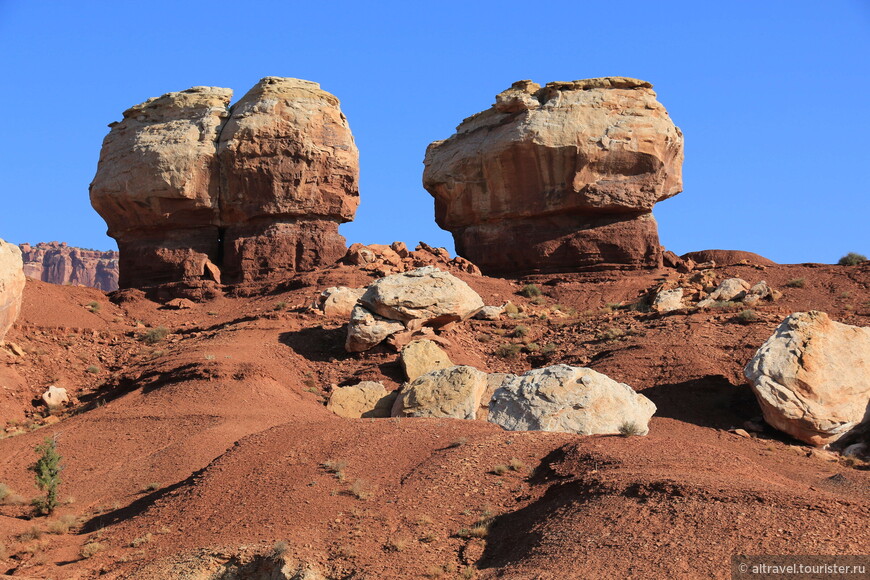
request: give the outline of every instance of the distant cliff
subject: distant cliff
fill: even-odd
[[[33,245],[27,244],[20,244],[24,266],[24,272],[26,276],[54,284],[68,284],[94,287],[107,292],[118,290],[118,252],[93,250],[71,247],[61,242],[50,242]]]

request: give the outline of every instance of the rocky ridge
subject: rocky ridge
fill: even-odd
[[[117,251],[103,251],[86,249],[68,246],[65,242],[50,242],[33,245],[27,244],[19,244],[24,264],[24,273],[28,277],[50,283],[87,286],[110,292],[118,289],[118,264],[119,256]]]

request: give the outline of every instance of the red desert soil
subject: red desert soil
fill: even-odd
[[[0,573],[23,578],[269,578],[278,560],[310,567],[330,578],[537,578],[652,577],[729,578],[731,554],[861,554],[870,544],[870,472],[811,450],[771,430],[742,437],[728,431],[761,414],[741,369],[785,316],[796,311],[823,310],[842,323],[870,326],[870,267],[765,264],[717,267],[718,280],[737,275],[753,283],[763,280],[784,292],[782,299],[756,307],[757,321],[741,324],[737,308],[655,314],[627,307],[678,272],[562,274],[511,280],[461,275],[490,305],[511,300],[527,308],[528,318],[467,322],[445,333],[453,361],[492,371],[518,372],[555,363],[589,366],[644,393],[659,406],[647,437],[581,437],[565,434],[505,431],[484,421],[413,419],[342,419],[325,410],[324,400],[332,386],[373,379],[397,389],[404,378],[395,351],[386,345],[358,355],[344,352],[345,321],[305,311],[315,295],[330,284],[365,285],[372,277],[349,266],[332,267],[246,296],[227,297],[172,311],[132,290],[109,297],[96,290],[28,281],[22,315],[6,339],[24,349],[23,357],[0,348],[0,419],[6,426],[0,445],[0,480],[12,493],[0,502]],[[54,435],[64,462],[61,508],[50,518],[32,516],[34,446]],[[66,387],[75,399],[71,408],[51,419],[34,403],[49,384]],[[531,281],[545,291],[537,305],[517,292]],[[495,353],[506,343],[523,344],[523,352],[504,359]],[[168,336],[149,345],[142,338],[162,325]],[[529,327],[526,337],[511,337],[519,324]],[[497,465],[514,467],[498,476]]]

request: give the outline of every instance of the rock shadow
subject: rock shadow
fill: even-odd
[[[702,378],[676,383],[660,385],[642,390],[642,394],[654,402],[658,408],[654,416],[666,417],[708,428],[725,429],[741,426],[744,421],[762,415],[761,410],[749,385],[743,384],[735,385],[722,375],[709,375]]]
[[[334,362],[344,360],[353,356],[344,349],[347,332],[347,325],[332,329],[328,329],[321,327],[307,328],[297,331],[280,333],[278,341],[289,347],[307,360],[321,362]]]
[[[78,534],[88,534],[109,526],[114,525],[132,518],[142,513],[162,497],[186,485],[192,484],[194,478],[201,474],[203,470],[198,470],[183,480],[147,494],[135,500],[128,505],[93,517],[84,523]]]

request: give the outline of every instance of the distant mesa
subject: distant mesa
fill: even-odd
[[[72,247],[62,242],[50,242],[33,245],[23,243],[19,246],[22,256],[24,274],[28,277],[54,284],[87,286],[110,292],[118,289],[118,251],[102,251]]]
[[[89,190],[92,205],[108,223],[108,234],[117,240],[120,251],[120,288],[149,287],[172,283],[188,284],[239,283],[280,278],[333,263],[346,254],[345,240],[338,232],[338,224],[353,220],[358,203],[358,151],[337,97],[320,89],[318,83],[290,78],[265,77],[238,102],[230,108],[232,89],[199,86],[148,100],[125,111],[123,121],[112,124],[101,151],[97,172]]]
[[[436,222],[454,235],[457,253],[473,262],[487,275],[608,268],[633,269],[662,267],[662,251],[652,210],[654,204],[682,192],[683,137],[647,82],[623,77],[606,77],[569,82],[551,82],[543,87],[530,81],[519,81],[498,95],[492,108],[465,119],[449,139],[432,143],[426,151],[423,185],[435,198]]]

